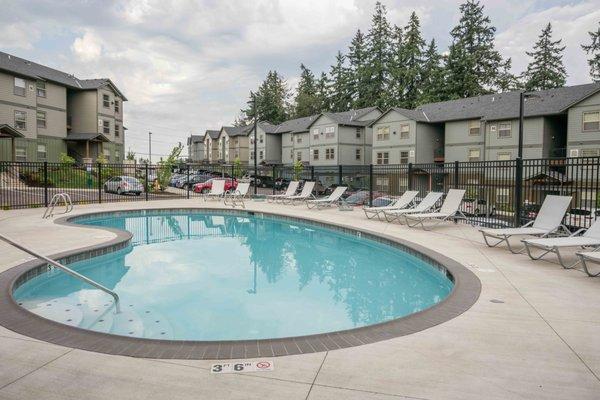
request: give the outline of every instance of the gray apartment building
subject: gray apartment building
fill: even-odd
[[[0,51],[0,161],[40,161],[57,162],[61,153],[66,153],[82,162],[93,162],[101,153],[109,162],[122,162],[124,155],[123,103],[127,100],[110,79],[79,79],[71,75]]]
[[[188,160],[193,163],[203,162],[205,158],[204,143],[204,135],[190,135],[187,139],[188,156]]]
[[[265,121],[257,122],[257,128],[258,134],[256,135],[257,141],[257,152],[258,154],[257,163],[264,165],[278,165],[282,163],[282,136],[279,130],[280,126]],[[254,127],[252,124],[248,133],[250,138],[249,143],[250,148],[249,155],[249,165],[254,165],[254,142],[255,138]]]
[[[249,138],[248,136],[251,126],[241,126],[235,127],[227,126],[223,126],[219,132],[217,140],[218,149],[217,150],[217,162],[232,163],[238,158],[243,164],[248,164],[249,156]]]
[[[212,163],[217,162],[218,158],[218,150],[219,152],[218,139],[220,134],[220,130],[206,130],[204,137],[204,153],[205,151],[204,158],[205,162]]]

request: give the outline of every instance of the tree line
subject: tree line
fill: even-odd
[[[357,30],[346,53],[339,51],[329,71],[316,76],[305,64],[300,64],[300,79],[294,96],[283,76],[275,70],[269,71],[266,78],[255,92],[251,92],[246,108],[242,110],[234,124],[243,126],[254,118],[253,97],[256,97],[256,108],[259,120],[265,120],[276,124],[292,118],[298,118],[325,112],[338,112],[356,108],[375,106],[382,108],[397,107],[413,109],[421,104],[470,97],[489,93],[519,90],[534,91],[565,86],[567,75],[562,59],[564,48],[562,39],[554,40],[551,23],[545,26],[531,50],[525,54],[532,59],[523,73],[516,75],[511,72],[511,58],[504,58],[495,48],[495,28],[484,11],[484,7],[478,0],[468,0],[459,7],[461,17],[457,25],[450,31],[451,43],[447,52],[441,55],[434,38],[428,42],[422,37],[420,22],[416,12],[412,13],[406,26],[392,26],[388,20],[386,7],[380,2],[376,3],[370,28],[367,33]],[[581,46],[589,56],[590,75],[593,81],[600,82],[600,23],[598,29],[589,33],[591,42]]]

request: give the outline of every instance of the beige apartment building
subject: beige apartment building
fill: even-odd
[[[124,154],[123,102],[128,100],[109,79],[79,79],[71,75],[0,51],[0,161],[40,161],[57,162],[63,152],[82,162],[93,162],[101,154],[110,162],[122,162]]]

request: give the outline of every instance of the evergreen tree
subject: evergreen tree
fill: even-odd
[[[316,114],[321,111],[321,100],[317,92],[317,83],[315,80],[314,74],[303,64],[300,65],[301,71],[300,80],[298,84],[296,96],[294,100],[294,118],[304,117]]]
[[[582,48],[591,58],[588,59],[588,64],[590,68],[590,76],[594,82],[600,82],[600,22],[598,29],[594,32],[588,32],[590,36],[591,42],[590,44],[581,46]]]
[[[389,67],[390,67],[391,29],[386,14],[386,8],[382,3],[376,2],[375,11],[372,17],[372,23],[367,38],[367,63],[366,67],[368,79],[366,90],[366,98],[357,105],[361,107],[370,106],[378,106],[384,109],[389,104],[388,93],[388,86],[390,74]]]
[[[367,67],[367,58],[366,39],[364,34],[359,30],[358,30],[351,42],[347,58],[349,62],[349,90],[353,99],[352,107],[359,107],[366,106],[367,102],[369,78],[369,71]]]
[[[532,52],[526,52],[527,55],[533,58],[524,74],[526,80],[525,87],[526,91],[543,90],[564,86],[567,75],[562,60],[562,53],[566,47],[561,46],[562,38],[556,41],[552,41],[552,27],[549,22],[540,35],[538,40],[534,46]]]
[[[510,57],[501,64],[496,85],[496,91],[501,92],[508,92],[512,91],[521,90],[523,86],[518,78],[511,72],[512,60]]]
[[[290,91],[284,78],[275,71],[269,71],[265,80],[260,86],[256,94],[256,106],[258,119],[262,121],[269,121],[274,124],[278,124],[288,119],[289,115],[288,111],[289,105]],[[253,97],[251,92],[248,102],[248,108],[241,111],[245,114],[247,122],[254,118],[253,105]]]
[[[330,77],[331,77],[328,90],[329,96],[329,107],[330,111],[337,112],[345,111],[352,108],[353,100],[353,87],[352,74],[349,68],[345,64],[346,57],[342,53],[338,51],[335,65],[331,66]]]
[[[423,68],[423,52],[426,44],[421,35],[420,30],[420,22],[415,12],[413,12],[410,17],[408,25],[404,29],[403,49],[402,51],[403,57],[402,59],[404,78],[403,77],[404,89],[403,102],[405,107],[411,109],[417,106],[420,95],[420,91]]]
[[[444,96],[444,69],[442,65],[442,57],[438,52],[436,44],[434,39],[432,39],[424,54],[421,82],[421,92],[418,101],[418,105],[446,100]]]
[[[316,90],[318,101],[319,108],[319,112],[327,112],[331,111],[331,101],[330,86],[330,82],[329,78],[325,72],[322,72],[320,77],[316,83]]]
[[[404,61],[405,57],[404,53],[403,32],[401,27],[394,25],[391,43],[390,70],[390,79],[388,87],[390,99],[389,103],[390,106],[401,107],[405,107],[405,100],[404,96],[405,92],[405,84],[404,80],[406,75]]]
[[[235,119],[233,125],[235,127],[245,126],[248,125],[249,121],[246,118],[246,114],[243,112],[241,112]]]
[[[495,27],[491,26],[489,17],[485,16],[483,12],[484,6],[475,0],[469,0],[460,6],[461,17],[457,26],[452,29],[451,33],[452,39],[446,64],[447,83],[446,81],[447,93],[448,98],[461,98],[481,95],[489,92],[497,82],[499,74],[498,70],[502,62],[501,55],[494,49],[494,41]]]

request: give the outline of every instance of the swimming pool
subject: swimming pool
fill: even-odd
[[[262,339],[302,336],[341,331],[377,324],[413,314],[438,304],[452,292],[454,284],[445,269],[431,264],[427,259],[383,241],[294,219],[248,213],[194,210],[176,211],[136,211],[86,216],[71,221],[79,224],[124,230],[133,233],[130,245],[118,251],[70,264],[72,268],[117,292],[121,299],[121,313],[116,313],[110,296],[87,285],[60,271],[52,270],[28,279],[15,289],[13,297],[21,306],[38,315],[60,323],[89,330],[136,338],[209,341]]]

